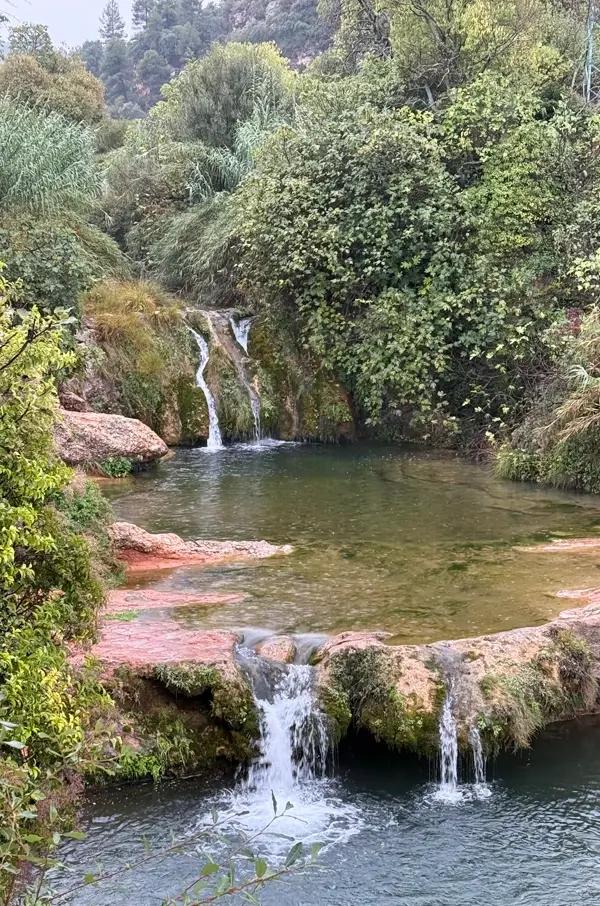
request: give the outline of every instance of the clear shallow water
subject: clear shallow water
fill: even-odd
[[[172,611],[173,618],[198,627],[258,627],[267,631],[317,634],[364,628],[390,630],[396,641],[417,642],[479,634],[544,622],[570,602],[554,598],[558,590],[600,585],[600,553],[536,554],[513,551],[514,544],[597,533],[600,526],[600,501],[594,497],[499,481],[485,469],[456,458],[392,448],[285,445],[257,448],[242,445],[221,451],[182,450],[155,471],[106,487],[119,517],[153,531],[174,531],[186,538],[261,539],[295,545],[295,554],[249,565],[230,565],[209,569],[190,567],[136,577],[135,585],[177,590],[244,594],[242,602],[214,608],[188,608]]]
[[[312,782],[297,798],[296,820],[283,829],[294,837],[330,841],[320,859],[321,871],[312,870],[264,891],[260,898],[266,906],[485,906],[578,906],[600,903],[600,763],[597,756],[600,745],[600,725],[588,723],[555,728],[524,754],[507,756],[490,768],[492,796],[486,800],[466,797],[456,805],[437,802],[431,794],[430,766],[378,749],[341,751],[338,779]],[[195,781],[156,787],[130,788],[89,796],[83,818],[86,841],[69,846],[63,853],[78,878],[93,868],[99,855],[108,871],[145,853],[139,838],[145,834],[155,849],[169,844],[172,836],[188,834],[209,820],[210,808],[251,807],[251,826],[261,823],[259,804],[240,792],[232,799],[224,789],[210,792]],[[192,877],[198,861],[187,855],[150,863],[138,872],[121,874],[101,888],[76,895],[77,906],[123,906],[158,906],[167,895],[179,892]],[[265,840],[261,851],[272,850],[271,865],[275,865],[278,842]],[[64,874],[54,883],[60,887],[70,883]],[[269,815],[269,803],[264,802],[264,815]]]

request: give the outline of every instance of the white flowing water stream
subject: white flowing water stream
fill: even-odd
[[[196,380],[197,386],[201,388],[206,399],[209,415],[209,433],[207,443],[207,449],[214,450],[223,449],[223,444],[219,424],[215,401],[211,391],[204,377],[204,371],[209,359],[209,348],[205,338],[191,328],[189,328],[200,350],[200,364],[196,376]]]
[[[324,718],[315,701],[313,670],[307,666],[290,665],[276,683],[271,698],[257,699],[261,720],[261,755],[251,764],[245,785],[246,789],[287,795],[301,784],[325,776],[329,740]]]
[[[254,318],[250,317],[236,322],[234,318],[229,319],[235,337],[238,343],[247,355],[248,351],[249,334]]]

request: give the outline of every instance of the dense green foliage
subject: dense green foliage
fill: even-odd
[[[102,573],[108,571],[111,558],[106,531],[109,514],[87,486],[69,487],[71,473],[54,454],[51,431],[56,410],[55,376],[72,362],[72,354],[61,350],[69,321],[58,309],[53,317],[43,318],[35,308],[29,313],[19,308],[19,287],[0,279],[0,619],[0,693],[2,748],[0,756],[0,892],[11,890],[11,865],[19,858],[28,859],[34,843],[47,841],[38,817],[37,804],[84,759],[89,748],[83,729],[90,709],[108,700],[96,683],[76,674],[67,659],[65,640],[94,638],[96,615],[103,598]],[[50,828],[50,844],[60,828]],[[53,824],[52,814],[45,816]]]
[[[26,103],[54,111],[75,122],[97,123],[105,116],[104,99],[104,90],[101,82],[87,70],[78,58],[67,56],[54,48],[46,27],[38,25],[23,25],[11,29],[9,40],[9,54],[0,67],[0,96],[7,96],[22,104]]]
[[[103,273],[124,270],[126,266],[116,245],[89,220],[98,203],[102,184],[95,158],[94,135],[88,127],[72,123],[56,112],[39,111],[10,101],[6,96],[0,100],[0,209],[3,215],[0,230],[0,253],[6,264],[8,279],[24,281],[23,302],[51,310],[56,307],[76,308],[80,293]]]

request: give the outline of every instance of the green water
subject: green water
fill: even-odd
[[[242,602],[211,608],[179,608],[168,615],[193,626],[228,627],[282,632],[323,634],[354,629],[389,630],[397,641],[417,642],[479,634],[543,622],[571,603],[555,597],[559,590],[600,585],[600,550],[579,554],[536,554],[514,551],[515,545],[553,538],[596,534],[600,525],[600,501],[592,497],[499,481],[486,469],[453,457],[374,446],[347,447],[287,445],[261,448],[237,446],[213,454],[201,449],[181,451],[155,471],[106,487],[120,519],[134,522],[151,531],[174,531],[186,538],[257,539],[294,544],[295,554],[253,564],[237,564],[208,569],[189,567],[137,577],[133,585],[213,593],[240,593]],[[157,619],[155,611],[142,618]]]

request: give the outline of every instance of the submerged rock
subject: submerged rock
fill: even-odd
[[[297,647],[294,639],[288,636],[273,636],[266,640],[260,647],[258,652],[261,656],[273,661],[285,664],[293,663],[297,652]]]
[[[59,456],[69,465],[89,465],[100,464],[112,459],[121,458],[137,463],[151,463],[157,461],[169,452],[165,442],[142,422],[119,415],[61,410],[55,428],[54,442]]]
[[[199,540],[185,541],[174,533],[152,534],[131,523],[120,522],[112,525],[110,529],[111,539],[120,557],[126,564],[129,571],[164,569],[192,563],[212,563],[226,560],[267,558],[280,554],[289,554],[294,549],[289,545],[274,545],[264,541],[254,541],[244,542]]]
[[[109,592],[107,601],[106,614],[117,614],[129,611],[141,611],[153,609],[166,609],[190,606],[212,606],[236,602],[242,600],[244,596],[237,594],[200,594],[192,592],[171,592],[155,589],[117,589]]]

